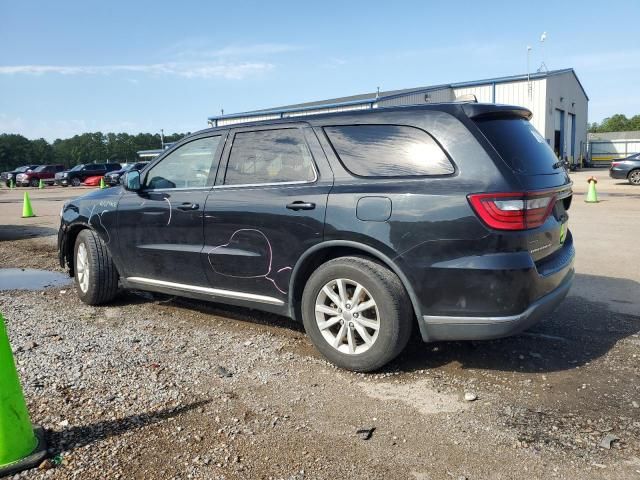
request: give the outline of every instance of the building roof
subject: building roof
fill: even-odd
[[[569,68],[551,71],[492,78],[480,80],[437,85],[368,93],[289,105],[278,107],[208,117],[209,122],[217,120],[244,117],[301,111],[322,107],[327,108],[372,103],[414,93],[425,93],[437,90],[461,88],[492,84],[515,82],[529,79],[534,80],[572,73],[587,99],[589,99],[573,68]]]

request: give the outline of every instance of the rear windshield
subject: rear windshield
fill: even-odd
[[[539,132],[525,119],[514,117],[496,118],[476,119],[475,122],[484,135],[507,164],[516,172],[528,175],[547,174],[555,174],[560,165],[553,151]]]

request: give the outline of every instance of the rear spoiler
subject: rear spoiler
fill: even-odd
[[[532,112],[524,107],[509,105],[486,104],[478,103],[464,103],[462,108],[468,117],[473,119],[499,117],[516,117],[528,120],[532,119]]]

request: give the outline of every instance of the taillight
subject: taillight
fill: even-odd
[[[611,167],[616,167],[622,163],[620,162],[611,162]]]
[[[492,228],[502,230],[524,230],[538,227],[544,223],[549,216],[555,203],[556,197],[555,193],[535,192],[522,193],[492,193],[470,194],[468,198],[471,205],[476,213],[486,225]]]

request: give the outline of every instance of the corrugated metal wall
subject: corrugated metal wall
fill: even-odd
[[[351,111],[358,110],[365,110],[371,108],[371,103],[367,103],[363,104],[353,105],[313,109],[301,111],[293,112],[283,113],[283,118],[292,117],[298,117],[321,114],[330,113]]]
[[[587,145],[588,113],[588,101],[579,84],[575,77],[571,72],[550,77],[547,80],[547,110],[549,115],[553,115],[556,110],[560,110],[565,112],[564,119],[564,132],[570,132],[569,122],[571,118],[570,114],[575,115],[575,161],[579,159],[581,154],[585,154]],[[554,117],[548,116],[549,121],[547,124],[547,138],[553,138],[555,124],[551,121]],[[564,149],[566,157],[571,157],[571,140],[568,135],[565,135]]]
[[[533,115],[531,122],[538,131],[544,136],[547,123],[546,112],[546,79],[532,80],[531,82],[523,81],[500,84],[496,84],[496,95],[495,102],[501,104],[506,104],[522,106],[532,111]],[[531,94],[529,94],[529,83],[531,86]]]
[[[269,115],[246,116],[242,117],[228,118],[217,119],[217,126],[224,126],[246,122],[252,122],[268,120],[272,120],[281,118],[280,114],[271,114]]]
[[[456,98],[465,95],[472,94],[476,96],[478,102],[483,103],[493,103],[493,85],[481,85],[483,86],[478,86],[461,88],[457,88],[453,90],[454,95]]]
[[[443,89],[412,93],[388,99],[383,99],[377,102],[377,105],[381,107],[387,107],[405,105],[418,105],[428,103],[433,103],[450,102],[454,100],[451,88],[445,88]]]

